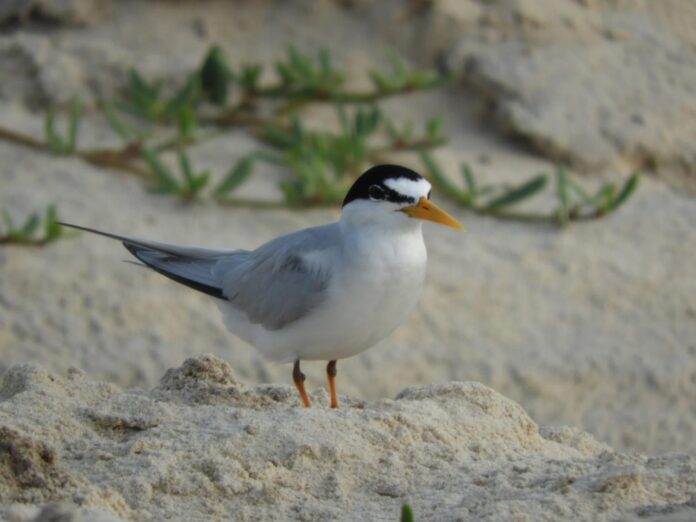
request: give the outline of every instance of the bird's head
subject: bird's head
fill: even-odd
[[[396,165],[379,165],[369,169],[358,178],[349,190],[343,202],[342,220],[358,225],[410,226],[419,222],[413,220],[426,220],[460,229],[464,228],[458,221],[430,201],[431,185],[426,179],[410,169]]]

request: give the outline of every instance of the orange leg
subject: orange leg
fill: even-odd
[[[305,376],[300,369],[300,363],[299,359],[295,361],[293,371],[293,377],[294,383],[299,393],[303,403],[304,407],[310,407],[311,403],[304,386]]]
[[[331,408],[338,408],[338,401],[336,392],[335,379],[337,372],[336,366],[336,362],[337,361],[333,360],[328,362],[327,369],[327,373],[330,391],[331,404]]]

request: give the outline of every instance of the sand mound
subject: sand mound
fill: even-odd
[[[301,409],[292,387],[267,385],[247,388],[235,380],[230,366],[213,356],[201,356],[167,372],[155,390],[125,390],[88,380],[82,372],[73,369],[65,378],[28,364],[10,367],[0,380],[0,514],[13,520],[136,520],[170,518],[193,520],[228,517],[238,520],[298,519],[303,520],[396,520],[401,504],[409,502],[421,520],[484,519],[558,518],[611,519],[621,516],[696,515],[696,460],[688,455],[653,458],[617,453],[580,431],[568,428],[540,429],[517,404],[479,383],[461,382],[405,388],[395,399],[360,404],[343,397],[343,409],[331,411],[324,390],[314,391],[315,408]]]

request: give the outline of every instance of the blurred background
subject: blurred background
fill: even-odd
[[[17,0],[0,4],[0,232],[0,369],[30,361],[62,374],[72,366],[124,387],[153,387],[166,370],[188,357],[210,352],[229,361],[243,383],[290,383],[290,367],[270,364],[225,330],[213,300],[122,261],[129,257],[118,242],[84,234],[61,236],[54,219],[167,242],[251,249],[279,234],[337,219],[344,190],[361,170],[378,161],[401,162],[430,177],[435,185],[433,198],[464,222],[468,231],[455,235],[445,227],[425,226],[430,262],[425,295],[410,320],[376,348],[340,364],[340,392],[366,399],[393,395],[409,384],[475,379],[520,402],[538,423],[576,425],[618,448],[651,452],[696,451],[696,42],[696,4],[689,0],[565,0],[211,1]],[[324,385],[324,364],[304,364],[311,389]],[[639,172],[639,187],[629,181]]]

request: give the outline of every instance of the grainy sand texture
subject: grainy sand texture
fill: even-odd
[[[201,356],[167,372],[156,389],[124,391],[112,384],[93,382],[75,368],[63,378],[32,364],[14,366],[4,374],[1,392],[2,478],[0,494],[12,504],[3,509],[7,519],[21,520],[63,509],[72,520],[126,520],[167,519],[196,520],[226,518],[237,520],[397,520],[402,502],[408,501],[422,520],[550,520],[554,519],[601,520],[662,515],[696,516],[696,458],[689,456],[646,457],[615,452],[586,433],[572,428],[539,428],[519,405],[479,383],[461,382],[407,387],[394,400],[382,399],[363,404],[348,400],[340,411],[326,409],[326,393],[314,393],[317,408],[298,408],[294,387],[267,385],[247,388],[236,381],[230,365],[212,356]],[[42,511],[25,505],[49,503]],[[65,501],[80,504],[79,510],[66,507]]]
[[[120,143],[95,108],[99,100],[123,90],[130,65],[169,86],[197,66],[210,45],[221,44],[235,67],[254,60],[271,66],[291,42],[307,52],[328,47],[355,87],[368,85],[367,68],[385,66],[393,49],[416,65],[457,71],[462,79],[445,88],[388,100],[383,106],[399,119],[421,121],[444,114],[449,143],[437,151],[438,161],[453,174],[464,160],[490,182],[519,182],[564,160],[583,183],[620,182],[638,168],[643,174],[637,194],[607,218],[559,229],[473,216],[434,193],[433,198],[466,225],[466,233],[425,225],[429,262],[425,293],[414,315],[389,338],[362,355],[338,363],[343,409],[328,410],[323,363],[302,365],[318,408],[299,409],[288,366],[270,364],[226,331],[212,299],[121,261],[130,257],[118,242],[85,234],[41,248],[0,247],[0,517],[8,520],[397,520],[402,503],[412,504],[418,520],[696,520],[696,98],[696,4],[690,0],[519,0],[292,2],[23,0],[0,4],[0,125],[42,138],[45,109],[79,95],[87,105],[79,143],[88,148]],[[70,157],[59,157],[0,140],[0,206],[18,219],[53,202],[66,221],[168,242],[251,249],[282,233],[335,220],[339,209],[263,210],[184,203],[144,191],[141,181]],[[219,177],[258,143],[241,129],[189,148],[193,163]],[[281,171],[263,164],[238,195],[278,201]],[[322,124],[327,114],[316,109],[309,119]]]

